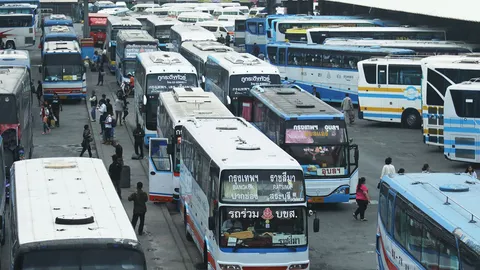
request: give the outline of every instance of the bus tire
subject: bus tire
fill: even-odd
[[[192,236],[187,229],[187,223],[188,225],[187,216],[186,210],[184,207],[184,226],[186,239],[190,242],[194,241]]]
[[[12,41],[7,41],[6,44],[6,49],[15,49],[15,43]]]
[[[421,122],[421,118],[419,113],[417,110],[410,108],[406,110],[405,110],[402,115],[402,125],[407,128],[412,129],[420,127]]]

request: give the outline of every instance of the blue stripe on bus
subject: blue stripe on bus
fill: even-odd
[[[444,126],[444,133],[449,132],[467,133],[480,133],[480,129],[478,128],[473,128],[467,127],[469,128],[459,127],[452,127]]]
[[[407,98],[403,95],[388,94],[370,93],[365,93],[361,92],[357,94],[359,97],[372,98],[384,98],[401,99],[405,99]]]
[[[459,124],[466,125],[464,124],[473,125],[480,125],[480,120],[466,119],[457,119],[445,118],[444,123],[445,121],[445,124],[449,123],[450,124],[456,124],[461,125]]]
[[[158,195],[162,195],[173,196],[173,194],[171,193],[163,193],[153,192],[149,191],[150,194]]]
[[[480,149],[469,149],[461,148],[463,149],[451,148],[444,148],[444,153],[453,154],[455,154],[457,150],[468,150],[475,151],[475,155],[480,155]],[[455,158],[453,159],[457,159],[459,158]]]
[[[399,119],[401,118],[401,114],[393,114],[377,113],[373,113],[363,112],[364,118],[366,117],[383,118],[394,118]]]
[[[444,140],[444,144],[446,145],[467,146],[480,146],[480,141],[472,141],[472,143],[466,143],[461,141],[449,140]]]

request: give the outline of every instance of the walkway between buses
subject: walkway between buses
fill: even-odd
[[[187,248],[180,235],[165,204],[154,204],[150,202],[147,205],[147,211],[145,219],[145,231],[144,235],[138,236],[138,223],[136,232],[146,254],[148,269],[165,269],[186,270],[195,269]],[[135,120],[133,106],[133,101],[130,97],[129,109],[130,113],[127,119],[127,124],[122,126],[118,124],[115,130],[116,141],[123,147],[123,156],[125,165],[130,167],[131,175],[131,181],[130,188],[122,188],[122,201],[128,215],[131,217],[133,209],[133,203],[127,201],[128,195],[135,191],[136,183],[140,180],[144,185],[144,191],[148,192],[148,164],[144,161],[132,160],[131,157],[134,152],[132,129],[133,130]],[[102,94],[106,94],[113,106],[115,99],[114,94],[118,88],[117,84],[111,80],[115,77],[106,74],[104,86],[96,86],[97,77],[97,73],[87,73],[88,81],[88,95],[86,105],[89,113],[91,109],[90,103],[88,99],[92,91],[95,90],[99,100]],[[107,169],[112,160],[111,156],[116,152],[114,146],[102,144],[102,140],[98,111],[96,122],[91,122],[91,128],[94,135],[94,140],[98,155],[103,161]],[[145,157],[148,151],[144,149]],[[84,156],[89,156],[86,152]]]

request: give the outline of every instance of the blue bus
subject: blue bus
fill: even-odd
[[[267,57],[269,62],[278,67],[281,76],[288,79],[289,81],[293,81],[302,88],[312,93],[315,87],[315,94],[324,101],[333,102],[341,102],[348,92],[354,104],[358,104],[358,77],[357,62],[366,59],[373,57],[382,57],[390,55],[415,55],[415,51],[404,49],[396,49],[371,47],[367,48],[363,47],[347,46],[312,45],[289,43],[275,43],[267,45]]]
[[[45,31],[45,27],[60,25],[73,27],[73,21],[71,17],[61,14],[51,14],[50,16],[44,17],[42,22],[41,29],[42,27],[42,32]]]
[[[56,41],[77,41],[78,43],[78,38],[76,33],[73,27],[70,27],[61,25],[58,25],[54,26],[46,27],[40,42],[39,47],[42,51],[42,57],[43,55],[43,45],[45,42]]]
[[[397,174],[384,176],[380,184],[380,188],[377,223],[376,250],[377,269],[444,269],[475,270],[480,269],[480,231],[479,227],[480,217],[480,211],[477,205],[480,194],[480,186],[477,179],[468,174],[452,173],[415,173],[401,175]]]
[[[256,85],[249,91],[252,98],[250,102],[243,101],[243,110],[241,116],[254,125],[268,137],[299,162],[303,169],[306,185],[306,193],[309,204],[324,203],[337,203],[346,202],[355,197],[356,186],[358,181],[358,164],[359,155],[358,146],[349,139],[346,124],[343,113],[295,85],[271,85]]]

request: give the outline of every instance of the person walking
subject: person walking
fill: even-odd
[[[100,105],[103,101],[103,104],[106,104],[106,94],[102,94],[102,97],[99,101]]]
[[[473,167],[471,166],[473,165],[470,165],[466,168],[465,173],[467,174],[473,178],[475,179],[479,179],[477,177],[477,175]]]
[[[36,93],[36,95],[38,100],[39,106],[41,106],[43,94],[43,88],[42,83],[39,79],[37,88]]]
[[[99,102],[98,110],[100,115],[99,120],[101,127],[101,135],[105,135],[104,134],[105,125],[104,127],[106,117],[107,115],[107,111],[105,102],[104,102],[102,98]],[[105,138],[104,136],[103,138]]]
[[[117,143],[115,146],[115,154],[117,155],[117,159],[119,163],[123,166],[124,165],[123,154],[123,147],[119,144]]]
[[[59,127],[60,123],[60,111],[63,111],[63,107],[62,106],[61,101],[57,93],[54,93],[51,106],[53,111],[53,115],[55,118],[55,126],[58,127]]]
[[[120,126],[122,126],[122,120],[121,122],[123,112],[124,110],[124,101],[118,97],[117,97],[115,101],[114,110],[115,108],[115,117],[119,123]]]
[[[105,73],[104,70],[103,65],[101,65],[98,70],[99,71],[98,76],[97,86],[101,85],[102,87],[103,85],[104,77]]]
[[[103,144],[111,144],[112,142],[112,127],[113,119],[111,115],[112,114],[107,113],[107,117],[105,118],[105,122],[104,127],[105,125],[104,131],[105,137],[104,135],[105,140],[104,140]]]
[[[118,159],[116,155],[112,155],[112,162],[109,167],[109,175],[114,186],[120,199],[121,199],[121,194],[120,183],[122,170],[122,166],[118,161]]]
[[[110,99],[106,99],[106,105],[107,113],[113,116],[114,114],[113,105],[112,107],[111,101]]]
[[[143,149],[143,144],[145,133],[140,124],[137,124],[136,128],[133,132],[134,140],[134,146],[135,154],[137,155],[138,159],[143,159],[144,154]]]
[[[145,215],[147,211],[146,202],[148,201],[148,197],[147,193],[143,191],[143,183],[141,182],[137,182],[137,190],[128,197],[128,201],[133,201],[134,206],[133,208],[132,225],[134,229],[135,230],[138,219],[140,219],[139,227],[138,230],[138,234],[141,235],[143,234]]]
[[[91,121],[94,122],[96,121],[96,117],[97,103],[98,105],[97,99],[96,92],[93,90],[91,95],[89,99],[89,100],[91,104]]]
[[[228,32],[225,38],[225,45],[229,47],[230,47],[231,39],[230,33],[229,35]]]
[[[425,163],[422,168],[422,173],[430,173],[431,171],[430,172],[430,168],[429,164]]]
[[[92,157],[91,146],[90,144],[93,140],[91,132],[89,128],[89,125],[84,125],[83,137],[82,144],[82,149],[80,155],[81,158],[87,149],[88,151],[90,159]]]
[[[353,212],[353,217],[357,220],[358,220],[358,216],[360,213],[360,219],[363,221],[367,221],[367,219],[365,219],[365,212],[369,203],[370,203],[370,197],[368,193],[368,189],[366,186],[366,178],[364,177],[360,177],[357,185],[356,192],[356,200],[358,207],[354,213]]]
[[[344,113],[344,118],[346,122],[348,118],[349,123],[352,124],[354,123],[354,117],[353,104],[351,98],[350,99],[348,92],[346,95],[345,93],[345,98],[342,100],[341,107]]]
[[[48,115],[44,115],[42,119],[43,125],[43,130],[42,135],[44,135],[50,133],[51,130],[48,124],[49,120],[49,119]]]
[[[380,188],[380,182],[385,175],[389,175],[397,173],[396,172],[394,165],[392,163],[392,159],[391,157],[387,157],[385,160],[385,164],[382,169],[380,177],[380,180],[377,186],[377,188]]]

